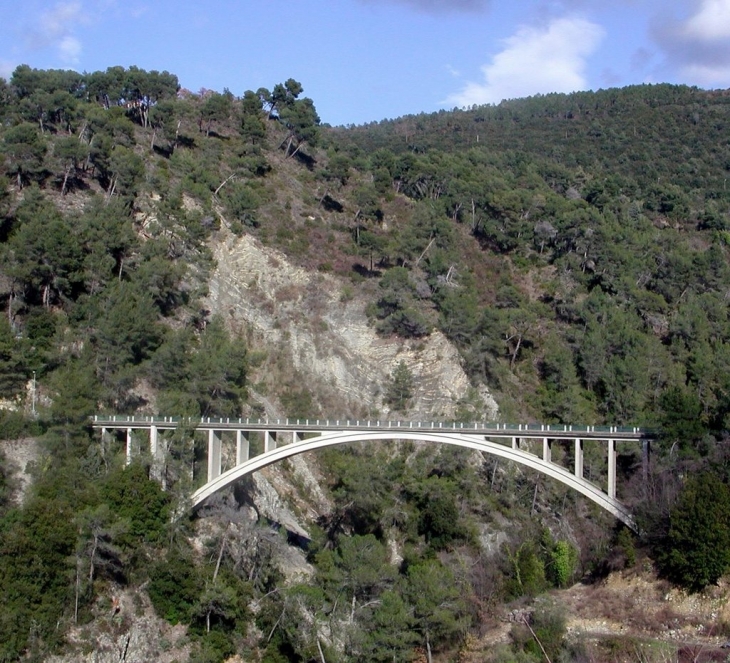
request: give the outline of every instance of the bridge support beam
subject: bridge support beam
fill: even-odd
[[[608,465],[608,476],[607,493],[609,497],[615,499],[616,495],[616,465],[617,457],[615,441],[612,439],[607,441]]]
[[[277,446],[277,433],[272,431],[264,431],[264,451],[267,452],[276,450]]]
[[[574,440],[575,446],[575,453],[574,472],[575,476],[582,479],[584,474],[584,457],[583,440],[579,439]]]
[[[552,441],[547,438],[543,438],[543,462],[551,462],[551,451]]]
[[[249,435],[249,431],[236,430],[236,465],[239,465],[249,460],[250,446]]]
[[[511,439],[511,443],[512,449],[519,449],[519,438],[515,437],[512,437]]]
[[[209,482],[221,475],[221,458],[222,452],[221,431],[209,430],[208,445],[208,466],[207,470],[208,482]]]

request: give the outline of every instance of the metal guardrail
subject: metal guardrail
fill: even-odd
[[[637,427],[585,425],[535,424],[517,424],[494,422],[429,422],[362,420],[295,419],[227,418],[202,417],[198,418],[118,415],[95,415],[92,422],[97,428],[106,426],[111,427],[127,425],[145,427],[156,426],[165,428],[186,425],[194,428],[220,426],[221,430],[241,428],[268,430],[315,430],[319,431],[356,429],[361,430],[409,430],[422,432],[435,431],[507,435],[521,433],[526,437],[538,437],[542,433],[562,434],[577,438],[577,433],[592,436],[616,434],[631,439],[644,439],[655,436],[655,432],[649,429]]]

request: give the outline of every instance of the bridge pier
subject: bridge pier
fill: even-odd
[[[575,453],[574,472],[575,476],[581,479],[583,478],[584,470],[584,458],[583,441],[580,439],[575,439]]]
[[[552,441],[547,438],[543,438],[543,462],[551,462],[551,453]]]
[[[274,451],[277,447],[277,434],[276,432],[268,430],[264,432],[264,452]]]
[[[642,476],[645,486],[648,486],[649,476],[649,470],[651,455],[651,448],[649,440],[642,440]]]
[[[236,433],[236,464],[239,465],[249,460],[250,446],[249,431],[237,430]]]
[[[133,453],[133,447],[132,428],[126,428],[126,465],[130,465],[132,461]]]
[[[151,425],[149,435],[149,443],[151,458],[151,466],[150,471],[152,478],[161,481],[164,491],[166,487],[166,483],[163,476],[164,472],[164,464],[165,450],[161,444],[160,431],[156,425]]]
[[[616,440],[610,439],[607,442],[608,464],[608,472],[607,493],[609,497],[615,499],[616,495],[616,469],[617,455],[615,441]]]
[[[209,430],[208,443],[208,466],[207,471],[208,483],[222,474],[221,473],[222,446],[221,439],[221,431]]]

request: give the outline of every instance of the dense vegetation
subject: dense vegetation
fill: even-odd
[[[308,583],[284,585],[275,560],[283,538],[244,521],[228,502],[210,510],[220,521],[204,555],[190,543],[195,523],[171,518],[190,484],[195,451],[176,438],[163,471],[147,460],[123,469],[117,454],[92,442],[85,418],[97,410],[233,417],[257,411],[248,400],[249,376],[257,361],[241,339],[199,305],[212,264],[210,244],[221,232],[250,233],[309,268],[337,273],[368,300],[372,323],[380,334],[419,339],[439,329],[457,346],[474,387],[484,382],[496,393],[506,419],[648,425],[662,433],[645,476],[636,452],[621,456],[623,499],[641,501],[642,542],[666,577],[696,591],[717,581],[730,565],[728,414],[730,395],[729,246],[730,94],[664,85],[542,97],[349,128],[321,127],[314,105],[295,79],[243,94],[181,91],[175,75],[117,67],[89,74],[20,67],[0,87],[0,302],[0,397],[27,413],[38,383],[40,418],[5,409],[0,415],[2,438],[41,436],[45,450],[22,508],[11,500],[16,488],[4,463],[0,464],[0,661],[42,657],[64,644],[65,626],[90,621],[112,588],[145,586],[160,617],[189,625],[194,661],[217,661],[239,649],[264,661],[355,660],[408,661],[420,652],[455,651],[507,602],[634,562],[634,541],[625,529],[602,535],[607,522],[570,493],[489,459],[476,468],[467,454],[410,448],[322,453],[334,509],[316,525],[306,553],[315,573]],[[581,653],[564,642],[560,610],[546,604],[513,631],[513,647],[491,653],[493,661],[535,661],[544,654],[579,661]],[[383,387],[387,404],[407,417],[413,378],[402,363]],[[295,417],[317,406],[317,394],[283,384],[273,396]],[[515,529],[499,552],[486,553],[482,538],[509,520]],[[460,403],[459,417],[470,421],[483,415],[475,398]],[[591,471],[600,477],[602,459],[586,449]],[[580,532],[566,524],[581,517]]]

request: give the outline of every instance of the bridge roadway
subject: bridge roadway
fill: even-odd
[[[646,451],[652,431],[636,427],[527,424],[350,420],[191,418],[169,417],[138,417],[122,415],[101,416],[96,415],[91,425],[105,436],[112,430],[126,430],[127,462],[131,462],[134,453],[133,430],[149,431],[149,444],[153,462],[160,462],[164,450],[159,441],[159,432],[183,427],[208,432],[207,483],[192,495],[193,508],[197,507],[211,495],[244,476],[285,458],[319,448],[361,441],[388,440],[411,440],[450,444],[477,450],[520,463],[564,483],[587,497],[631,527],[636,527],[630,509],[616,498],[616,442],[641,443]],[[608,474],[606,492],[583,477],[583,443],[586,439],[606,442]],[[555,440],[574,442],[574,463],[571,471],[551,461],[551,446]],[[222,433],[227,431],[236,433],[236,464],[222,473]],[[249,458],[251,432],[263,435],[263,453]],[[530,453],[520,448],[522,440],[542,440],[542,456]],[[510,440],[511,444],[497,443],[495,440]]]

